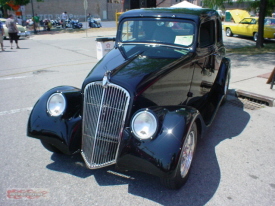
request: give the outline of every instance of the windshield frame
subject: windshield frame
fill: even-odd
[[[198,30],[195,22],[189,19],[169,18],[152,18],[148,17],[140,18],[133,17],[131,18],[126,18],[121,20],[118,27],[117,35],[116,42],[117,40],[117,45],[130,44],[141,44],[164,45],[168,45],[174,47],[188,49],[193,48],[196,44],[197,40],[197,36]],[[184,35],[178,35],[179,36],[185,36],[191,38],[192,38],[191,43],[187,45],[179,44],[175,43],[175,39],[173,43],[169,42],[154,40],[156,39],[142,40],[141,39],[130,41],[126,41],[122,39],[123,33],[123,25],[128,22],[133,22],[131,21],[136,22],[140,21],[145,22],[155,22],[159,24],[167,23],[170,22],[174,22],[173,26],[168,26],[166,27],[171,27],[176,26],[177,23],[183,23],[188,24],[193,26],[193,30],[192,34]],[[174,36],[177,38],[177,35]],[[133,27],[136,26],[135,24]],[[177,29],[173,30],[176,31],[176,30]]]

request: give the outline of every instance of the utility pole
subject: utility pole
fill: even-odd
[[[32,15],[33,19],[32,17],[33,22],[34,34],[37,34],[36,27],[34,19],[34,11],[33,4],[33,0],[31,0],[32,10]]]

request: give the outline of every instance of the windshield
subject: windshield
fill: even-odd
[[[123,21],[120,27],[119,33],[118,37],[120,42],[125,43],[157,43],[174,45],[178,46],[189,47],[193,44],[194,40],[195,32],[195,28],[194,24],[190,21],[182,21],[175,19],[171,20],[171,19],[132,19]]]
[[[264,25],[275,25],[275,18],[266,18],[264,21]]]

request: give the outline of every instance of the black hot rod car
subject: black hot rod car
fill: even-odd
[[[149,173],[160,177],[163,184],[169,188],[178,189],[186,182],[194,155],[198,139],[202,136],[206,128],[210,126],[220,105],[225,100],[229,84],[230,74],[230,60],[225,57],[225,48],[223,43],[221,19],[215,10],[205,9],[155,8],[153,9],[140,9],[127,11],[120,16],[117,34],[114,48],[97,63],[87,76],[82,85],[81,89],[70,86],[59,86],[49,90],[36,103],[30,115],[27,130],[27,135],[41,140],[44,147],[50,151],[71,155],[80,152],[88,168],[96,169],[115,164],[119,170],[134,170]]]

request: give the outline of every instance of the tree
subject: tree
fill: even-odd
[[[250,4],[251,8],[258,9],[259,9],[260,13],[259,14],[258,26],[259,24],[258,31],[258,38],[256,43],[256,47],[258,48],[262,48],[264,46],[263,44],[264,40],[263,36],[264,32],[264,22],[265,16],[271,16],[271,14],[275,6],[275,1],[273,0],[256,0]]]
[[[26,5],[30,3],[30,0],[0,0],[0,7],[4,12],[4,14],[8,13],[5,11],[9,10],[13,10],[12,9],[7,3],[12,3],[14,5],[19,5],[17,6]],[[35,0],[38,2],[42,2],[45,0]]]
[[[29,1],[31,0],[9,0],[11,1],[7,0],[0,0],[0,6],[4,6],[7,2],[12,2],[16,5],[26,5],[31,2]],[[42,2],[45,0],[35,0],[38,2]]]
[[[265,46],[263,45],[264,39],[263,37],[264,33],[264,21],[266,13],[266,4],[267,0],[261,0],[260,7],[259,15],[258,26],[259,24],[258,29],[258,37],[256,42],[256,46],[257,48],[261,48]]]
[[[258,32],[258,36],[257,40],[256,45],[257,48],[261,48],[263,47],[263,43],[264,25],[264,19],[267,14],[270,15],[275,6],[275,1],[273,0],[257,0],[253,1],[245,0],[238,0],[236,1],[240,3],[243,2],[250,2],[250,8],[246,8],[249,9],[253,8],[255,9],[259,8],[259,16],[258,25],[259,23]],[[227,3],[232,4],[233,1],[231,0],[203,0],[204,4],[206,7],[213,8],[219,7],[220,8],[224,8],[224,3]]]

